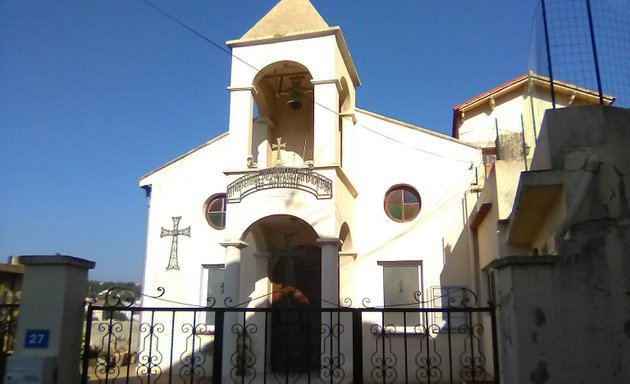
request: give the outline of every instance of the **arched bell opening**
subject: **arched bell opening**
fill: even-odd
[[[269,368],[275,372],[307,372],[320,367],[321,325],[321,316],[317,309],[321,308],[321,249],[316,243],[318,236],[312,226],[300,218],[289,215],[272,215],[258,220],[245,231],[242,238],[253,240],[257,262],[261,263],[260,268],[265,268],[269,284],[267,297],[269,306],[275,309],[270,315],[266,330],[271,339],[268,344]]]
[[[259,167],[269,167],[278,165],[289,166],[304,166],[306,161],[313,161],[314,123],[314,110],[312,76],[306,67],[296,62],[288,61],[283,61],[269,65],[259,72],[254,81],[256,103],[252,136],[252,145],[251,152],[253,161]]]

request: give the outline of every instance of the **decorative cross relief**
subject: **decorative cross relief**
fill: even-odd
[[[282,165],[283,163],[281,157],[281,152],[283,148],[286,148],[286,143],[281,143],[282,137],[278,137],[277,139],[276,137],[277,143],[278,144],[272,144],[272,150],[277,150],[277,155],[275,164],[278,165]]]
[[[178,236],[185,236],[190,237],[191,228],[190,226],[184,229],[178,229],[179,223],[181,219],[181,215],[177,217],[172,217],[173,223],[173,229],[169,230],[162,227],[160,236],[161,238],[169,236],[173,237],[171,247],[168,265],[166,268],[167,271],[174,269],[175,270],[179,270],[178,261]]]
[[[400,280],[397,286],[399,287],[399,293],[403,293],[403,291],[404,285],[403,280]]]
[[[295,249],[293,242],[294,237],[297,233],[285,233],[284,236],[285,244],[284,249],[274,248],[276,252],[275,258],[277,263],[281,259],[286,257],[286,263],[280,277],[285,285],[293,286],[295,284],[293,266],[294,268],[293,256]]]

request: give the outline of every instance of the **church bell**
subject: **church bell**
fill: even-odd
[[[300,90],[294,89],[290,94],[289,101],[288,99],[287,104],[291,109],[295,110],[298,110],[302,108],[303,104],[302,103],[302,93]]]
[[[303,105],[302,97],[303,99],[303,94],[300,88],[300,83],[301,79],[297,77],[291,79],[292,85],[292,90],[289,95],[289,99],[286,104],[293,110],[300,110]]]

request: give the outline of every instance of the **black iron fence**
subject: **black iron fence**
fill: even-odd
[[[499,371],[496,341],[495,311],[492,305],[484,307],[468,306],[471,302],[458,300],[457,307],[451,304],[444,308],[427,308],[419,301],[415,308],[374,308],[365,300],[362,308],[341,307],[329,308],[285,308],[203,307],[144,307],[118,305],[88,306],[82,378],[83,383],[306,383],[314,382],[345,383],[498,383]]]

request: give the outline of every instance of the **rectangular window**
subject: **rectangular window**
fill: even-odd
[[[206,277],[206,296],[209,300],[207,305],[212,305],[214,299],[214,307],[222,307],[224,304],[224,281],[225,269],[223,264],[213,264],[211,265],[203,265],[204,270]],[[206,314],[206,324],[210,325],[214,325],[214,312],[208,311]]]
[[[422,292],[422,261],[389,261],[387,262],[377,262],[383,268],[383,281],[384,303],[385,308],[420,308],[418,292]],[[384,315],[384,325],[393,325],[397,327],[412,326],[418,324],[420,317],[418,313],[408,312],[405,319],[405,312],[386,312]]]
[[[442,286],[440,287],[432,287],[432,302],[444,308],[462,309],[462,311],[450,312],[450,316],[448,312],[436,312],[434,323],[440,327],[441,331],[457,330],[460,326],[468,324],[468,313],[464,311],[468,304],[465,300],[471,300],[467,293],[469,292],[464,286]]]

